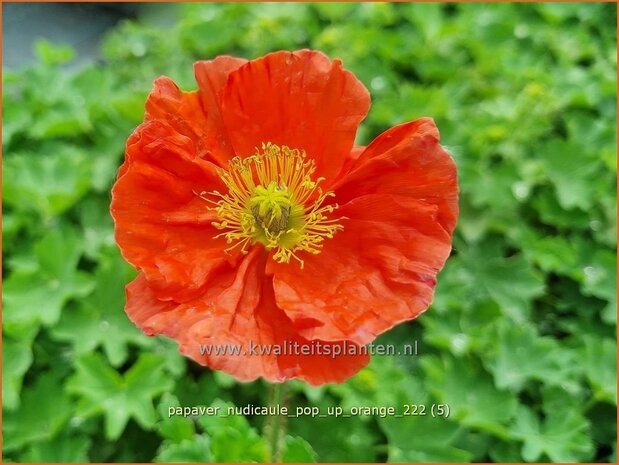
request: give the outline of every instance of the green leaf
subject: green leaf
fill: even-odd
[[[46,40],[38,39],[34,43],[36,54],[41,61],[49,65],[66,63],[72,60],[75,56],[75,52],[71,47],[66,45],[56,46]]]
[[[309,443],[300,437],[286,436],[281,460],[282,463],[315,463],[317,460],[317,455]]]
[[[189,377],[185,377],[183,383],[177,383],[174,393],[178,398],[181,405],[191,406],[192,405],[209,405],[219,398],[227,398],[224,396],[229,396],[231,391],[227,390],[221,390],[215,382],[213,378],[214,372],[208,370],[201,373],[198,379],[194,380]],[[167,353],[178,352],[175,350],[167,349]]]
[[[495,463],[522,463],[523,461],[518,443],[510,441],[511,442],[501,441],[491,446],[489,450],[489,455]]]
[[[587,230],[590,226],[592,220],[590,212],[586,212],[576,209],[566,210],[560,206],[553,192],[549,189],[544,188],[531,200],[531,205],[538,211],[543,223],[551,225],[557,228],[578,231]]]
[[[3,408],[9,410],[15,410],[19,405],[19,399],[23,377],[32,363],[33,359],[29,341],[17,341],[4,337],[2,351],[2,394]]]
[[[496,344],[496,349],[488,355],[486,364],[493,374],[496,386],[500,389],[508,388],[514,391],[520,391],[528,380],[535,379],[544,382],[548,385],[565,386],[567,382],[573,379],[578,367],[575,359],[575,355],[566,348],[561,348],[556,341],[550,338],[538,336],[531,324],[513,325],[502,319],[499,324],[497,332],[491,335],[490,339]]]
[[[71,342],[77,354],[81,354],[94,351],[97,347],[102,347],[112,366],[118,366],[125,362],[128,354],[128,346],[132,344],[144,347],[148,345],[151,341],[144,336],[127,317],[124,311],[125,297],[124,287],[135,274],[115,250],[102,257],[94,275],[96,286],[92,294],[82,301],[77,309],[69,309],[63,313],[61,320],[52,330],[52,335],[59,340]]]
[[[161,445],[153,462],[160,463],[208,463],[212,462],[212,457],[209,448],[209,439],[202,435],[197,435],[190,439],[185,439],[180,442],[164,441]]]
[[[486,299],[491,299],[498,303],[506,314],[518,323],[525,321],[529,314],[531,306],[531,300],[536,297],[542,295],[544,288],[543,278],[531,266],[520,253],[505,259],[499,241],[493,240],[480,245],[470,246],[460,254],[461,264],[455,260],[449,265],[456,270],[461,285],[469,291],[469,298],[474,302],[481,302]]]
[[[394,357],[390,356],[373,356],[369,365],[364,368],[355,376],[346,383],[329,385],[328,389],[340,397],[339,406],[347,410],[354,406],[369,405],[380,407],[386,407],[397,405],[413,396],[417,398],[427,394],[415,376],[418,369],[409,373],[396,364],[404,360],[409,356]],[[380,343],[385,343],[385,335]],[[396,344],[399,350],[402,345]],[[320,404],[325,405],[324,399]]]
[[[494,385],[491,377],[474,363],[455,359],[445,355],[440,358],[427,356],[422,359],[421,364],[428,378],[429,389],[441,403],[448,404],[451,412],[450,417],[460,422],[464,425],[481,429],[502,438],[507,437],[508,431],[506,425],[515,413],[517,402],[516,398],[512,393],[497,389]]]
[[[99,260],[104,252],[115,247],[114,232],[113,222],[109,210],[109,198],[102,199],[98,197],[90,196],[80,201],[78,206],[80,221],[84,237],[84,251],[86,256],[94,260]]]
[[[228,389],[235,385],[237,382],[235,378],[223,372],[219,371],[214,371],[213,375],[218,386],[222,388]]]
[[[3,162],[3,201],[17,210],[29,210],[36,211],[46,220],[53,216],[61,214],[74,205],[86,192],[90,185],[90,164],[87,156],[82,152],[68,145],[52,145],[46,149],[51,151],[39,156],[31,154],[16,154],[6,157]]]
[[[162,337],[158,337],[154,339],[147,339],[142,336],[142,342],[149,343],[148,346],[152,347],[152,352],[158,356],[164,359],[164,364],[165,370],[171,374],[175,378],[180,378],[184,376],[186,372],[188,364],[188,359],[179,352],[178,344],[175,340]],[[200,401],[203,402],[203,397],[200,397]]]
[[[548,273],[553,272],[564,275],[569,276],[573,275],[575,269],[578,265],[578,254],[577,249],[574,243],[574,239],[560,236],[548,236],[544,235],[540,237],[533,233],[522,239],[523,243],[523,252],[535,263],[543,270]]]
[[[87,295],[94,287],[93,279],[86,273],[75,270],[82,251],[82,243],[73,230],[67,227],[50,230],[34,247],[34,258],[38,264],[36,271],[13,272],[3,285],[4,310],[3,321],[4,330],[10,333],[12,327],[27,324],[33,325],[41,323],[46,326],[51,326],[58,321],[64,304],[70,299]]]
[[[515,438],[523,441],[522,456],[527,462],[543,461],[544,453],[553,462],[573,462],[586,461],[590,455],[592,448],[591,439],[587,436],[588,424],[576,409],[569,407],[548,412],[546,419],[542,421],[527,407],[519,405],[511,435]]]
[[[426,313],[420,323],[423,324],[425,330],[423,336],[424,340],[427,344],[440,349],[448,350],[454,355],[458,357],[471,352],[480,345],[479,338],[475,337],[475,333],[480,329],[466,326],[466,319],[467,315],[463,315],[459,312],[453,311],[449,311],[441,314],[435,313]],[[482,318],[475,317],[475,323],[481,323]],[[481,309],[476,310],[481,313]]]
[[[62,382],[54,372],[48,372],[39,376],[32,385],[24,388],[19,409],[13,412],[6,412],[3,416],[3,452],[17,449],[33,442],[51,440],[63,428],[70,416],[73,409],[70,401],[62,390]]]
[[[158,412],[161,419],[158,425],[158,429],[161,436],[173,443],[179,443],[193,438],[195,433],[194,422],[190,419],[185,417],[169,415],[169,408],[179,407],[180,403],[176,397],[167,392],[162,395],[160,403],[158,407]]]
[[[36,153],[43,156],[63,150],[75,148],[75,144],[59,144],[55,142],[46,143],[49,139],[66,138],[73,138],[92,131],[93,125],[89,117],[88,106],[84,93],[76,85],[74,73],[58,72],[52,72],[49,66],[42,66],[26,70],[26,79],[21,80],[22,88],[22,93],[26,95],[30,101],[30,113],[33,117],[23,130],[29,139],[40,140],[36,147]],[[83,141],[80,141],[78,145],[89,145]],[[20,102],[15,104],[24,104],[27,102]],[[99,98],[105,98],[100,93]]]
[[[607,338],[603,339],[586,335],[584,339],[584,349],[582,355],[582,363],[588,380],[593,389],[595,398],[601,401],[609,402],[615,405],[617,404],[617,346],[616,341]]]
[[[289,419],[288,426],[289,434],[304,438],[316,452],[320,462],[373,462],[377,460],[377,453],[378,439],[373,429],[367,421],[355,421],[351,418],[346,419],[338,418],[330,415],[323,418],[316,418],[306,417]],[[323,409],[327,407],[323,401],[319,406]],[[343,424],[344,420],[348,422]]]
[[[592,295],[605,300],[609,303],[601,314],[604,321],[610,324],[616,324],[617,306],[617,296],[616,253],[609,250],[597,250],[583,270],[584,275],[583,292],[586,295]]]
[[[127,123],[123,120],[114,119],[113,123],[97,126],[97,132],[93,135],[94,141],[92,158],[91,183],[93,190],[103,194],[104,203],[110,204],[108,194],[117,175],[118,168],[122,161],[124,156],[124,146],[126,137],[140,121],[140,119]],[[106,207],[98,211],[99,214],[109,214],[109,209]],[[96,103],[92,105],[95,109],[99,108]],[[146,98],[145,94],[142,103]]]
[[[122,375],[112,368],[97,353],[81,356],[76,362],[76,374],[68,380],[67,388],[69,392],[78,395],[80,399],[79,411],[85,415],[91,415],[95,413],[102,413],[105,418],[105,433],[107,438],[111,440],[117,439],[121,434],[130,418],[135,419],[142,428],[149,430],[155,425],[156,417],[152,402],[155,397],[171,388],[173,383],[163,372],[163,362],[161,358],[151,354],[142,354],[131,368]]]
[[[227,408],[232,405],[219,400],[212,403],[211,406],[220,408],[220,414],[216,416],[205,415],[198,418],[198,422],[209,436],[211,445],[212,461],[217,462],[241,462],[254,461],[259,462],[266,461],[267,455],[267,448],[263,439],[242,415],[227,415]]]
[[[388,438],[388,461],[397,463],[408,462],[424,463],[431,462],[466,462],[470,460],[471,454],[465,450],[454,447],[453,443],[459,429],[458,425],[444,418],[437,418],[428,415],[422,416],[388,417],[379,419],[379,423]]]
[[[29,127],[31,115],[28,107],[13,100],[10,90],[12,86],[8,85],[4,89],[2,114],[3,120],[3,128],[2,141],[3,147],[8,147],[16,135],[24,132]]]
[[[595,197],[598,163],[593,159],[583,161],[583,153],[584,149],[574,142],[557,139],[553,139],[539,149],[538,154],[548,176],[555,187],[560,205],[567,210],[575,207],[586,210],[592,206]]]
[[[64,433],[59,436],[54,438],[53,441],[40,443],[33,443],[21,457],[21,460],[28,463],[85,463],[89,462],[88,451],[91,445],[90,439],[85,436],[73,436],[67,433]]]

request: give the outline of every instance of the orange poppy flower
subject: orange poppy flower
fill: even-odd
[[[181,352],[203,365],[227,372],[243,382],[262,377],[273,383],[296,377],[314,385],[344,381],[369,363],[368,351],[358,350],[394,325],[415,318],[431,304],[437,275],[451,251],[451,238],[458,214],[456,164],[439,143],[439,134],[431,118],[423,118],[388,129],[366,147],[353,146],[356,130],[371,106],[368,91],[353,74],[318,51],[303,50],[295,52],[276,52],[251,61],[227,56],[194,64],[198,90],[184,93],[167,77],[158,78],[146,103],[145,120],[127,140],[125,160],[112,191],[111,209],[117,241],[125,259],[141,272],[127,287],[126,312],[147,335],[163,334],[179,341]]]

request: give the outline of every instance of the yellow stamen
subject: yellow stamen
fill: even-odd
[[[223,194],[217,191],[208,193],[217,199],[211,201],[204,192],[198,195],[211,204],[208,208],[216,211],[219,219],[211,224],[224,232],[214,237],[224,237],[231,246],[226,251],[240,247],[241,253],[248,253],[250,247],[260,241],[266,249],[273,252],[273,259],[281,263],[289,263],[292,257],[303,267],[304,262],[296,253],[302,251],[314,254],[320,253],[325,238],[331,238],[343,225],[336,223],[344,218],[329,219],[328,215],[338,208],[337,204],[322,205],[328,197],[334,197],[333,192],[325,192],[318,186],[325,178],[313,180],[312,176],[316,169],[314,161],[306,158],[305,151],[263,142],[261,150],[249,157],[244,158],[236,157],[229,161],[229,170],[219,170],[220,177],[228,189],[228,193]]]

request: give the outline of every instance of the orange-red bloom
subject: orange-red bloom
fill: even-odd
[[[261,376],[273,383],[296,377],[313,384],[344,381],[368,363],[368,354],[329,355],[370,343],[380,333],[423,312],[431,302],[438,273],[450,253],[452,234],[458,214],[456,169],[453,160],[440,145],[438,131],[430,117],[392,127],[366,147],[353,146],[356,129],[368,112],[371,98],[362,83],[337,60],[331,61],[321,52],[305,50],[294,52],[276,52],[252,61],[226,56],[194,64],[198,90],[184,93],[167,77],[158,78],[146,103],[145,120],[127,140],[126,157],[112,191],[111,213],[115,221],[116,239],[125,258],[141,272],[127,288],[127,314],[148,335],[162,334],[178,340],[181,352],[200,363],[247,381]],[[310,356],[297,348],[322,346]],[[270,348],[271,354],[256,355],[255,347]],[[229,353],[232,347],[240,347],[245,355]],[[298,350],[280,350],[285,344]]]

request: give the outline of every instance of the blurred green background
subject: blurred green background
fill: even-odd
[[[122,159],[125,140],[142,118],[145,99],[155,77],[168,74],[185,90],[195,89],[191,62],[225,53],[252,58],[277,49],[315,48],[339,59],[363,81],[372,94],[373,106],[357,137],[364,144],[388,127],[421,116],[433,116],[458,165],[461,190],[461,213],[452,255],[440,277],[434,304],[424,315],[381,336],[381,342],[399,344],[419,339],[419,357],[375,357],[369,366],[344,384],[311,388],[299,382],[290,382],[290,406],[382,406],[439,402],[450,404],[451,417],[289,419],[283,457],[287,461],[349,462],[398,461],[433,462],[616,461],[616,5],[568,3],[512,4],[443,4],[335,3],[309,4],[161,4],[142,20],[121,22],[102,41],[100,58],[74,66],[72,48],[37,41],[35,64],[3,74],[3,326],[2,381],[4,462],[263,461],[270,459],[261,417],[167,419],[168,405],[267,404],[268,386],[262,381],[244,385],[178,356],[175,342],[143,336],[124,316],[124,285],[136,274],[119,256],[108,211],[111,185]]]

